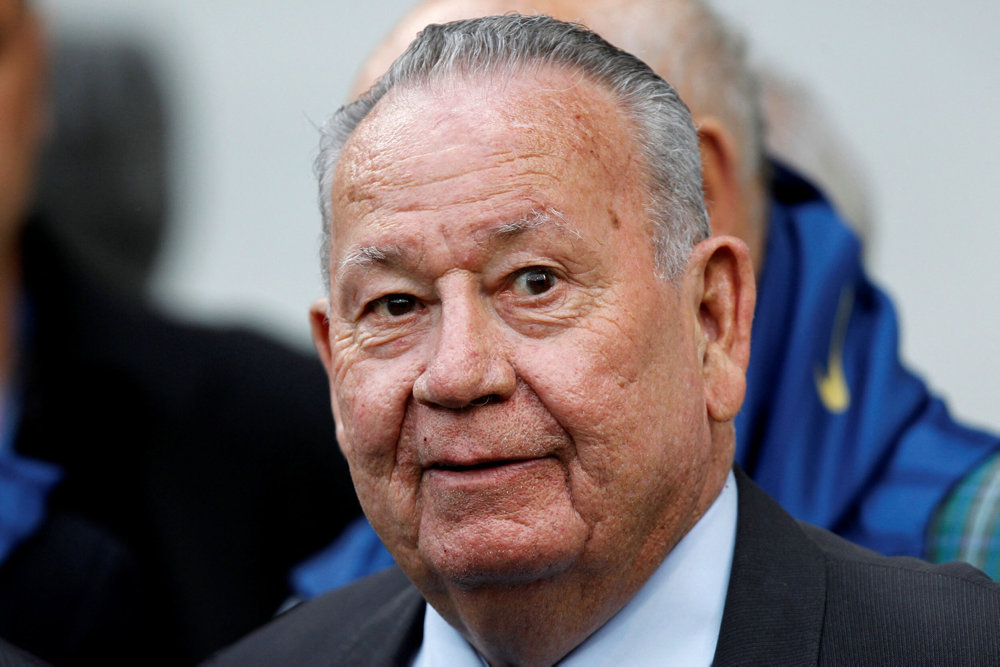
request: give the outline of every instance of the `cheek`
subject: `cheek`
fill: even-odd
[[[576,446],[573,472],[582,496],[590,496],[596,503],[594,513],[605,512],[600,490],[616,478],[637,491],[650,480],[668,480],[687,467],[692,453],[685,450],[696,441],[704,422],[704,405],[698,401],[702,393],[693,345],[682,326],[670,314],[677,311],[666,307],[651,315],[648,307],[623,310],[621,317],[600,318],[553,341],[532,342],[520,358],[520,373],[558,423],[570,434]]]
[[[605,349],[565,354],[548,377],[534,381],[534,388],[551,414],[571,437],[575,448],[567,467],[574,508],[591,529],[590,553],[602,557],[630,559],[645,547],[639,536],[668,533],[679,527],[697,498],[698,484],[708,451],[697,444],[705,440],[704,410],[697,402],[697,378],[688,364],[664,365],[663,360],[640,356],[639,363]]]
[[[663,401],[670,402],[673,394],[683,395],[681,388],[689,389],[694,376],[690,373],[690,365],[680,358],[684,348],[680,341],[666,341],[675,332],[669,327],[647,326],[627,314],[618,318],[593,318],[588,327],[582,327],[550,340],[532,341],[522,346],[518,355],[518,370],[564,427],[588,439],[622,437],[622,424],[633,422],[640,428],[650,427],[649,418],[654,415],[659,419],[664,416]]]
[[[411,454],[399,446],[401,429],[408,409],[412,386],[418,366],[402,358],[382,360],[335,353],[333,390],[340,445],[349,464],[355,489],[365,513],[381,538],[391,550],[398,562],[414,565],[417,521],[415,495],[419,480],[418,469],[414,466]]]
[[[387,360],[365,358],[350,351],[334,350],[333,379],[334,410],[341,446],[352,467],[374,475],[382,472],[393,463],[401,425],[416,374],[415,365],[402,358]]]

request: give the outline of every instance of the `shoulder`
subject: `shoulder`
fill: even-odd
[[[43,667],[48,664],[40,659],[0,639],[0,666],[5,667]]]
[[[886,557],[848,542],[820,528],[795,521],[737,468],[736,472],[740,502],[736,546],[715,664],[1000,664],[1000,586],[970,566],[956,563],[934,565],[909,557]]]
[[[902,601],[911,596],[917,602],[927,599],[939,599],[946,601],[955,594],[967,601],[978,597],[1000,605],[1000,585],[975,567],[961,562],[935,564],[913,557],[888,557],[852,543],[828,531],[806,523],[799,523],[805,534],[822,552],[826,561],[829,583],[837,588],[854,586],[861,581],[866,587],[851,598],[856,604],[870,601],[872,586],[884,592],[898,592]],[[879,604],[884,606],[887,601],[883,598]]]
[[[32,371],[48,381],[65,381],[67,366],[90,381],[103,381],[102,397],[113,391],[128,399],[138,394],[159,409],[185,413],[199,409],[207,398],[242,407],[248,400],[280,402],[298,415],[304,410],[294,408],[301,401],[324,418],[323,426],[332,433],[325,374],[316,356],[245,328],[202,324],[165,312],[135,295],[104,287],[54,244],[40,222],[28,225],[24,241],[25,287],[31,314],[30,340],[34,361]],[[245,410],[246,416],[253,420],[255,411]]]
[[[379,665],[405,664],[419,646],[422,630],[424,600],[401,571],[395,567],[295,607],[216,656],[210,665],[247,665],[301,664],[318,665],[360,664]]]
[[[823,551],[826,563],[827,595],[824,628],[823,653],[832,664],[863,658],[872,662],[884,661],[893,656],[917,656],[922,664],[971,664],[985,660],[991,664],[1000,663],[1000,585],[972,566],[956,562],[934,565],[918,559],[905,557],[885,557],[852,544],[826,531],[803,524],[806,536]]]

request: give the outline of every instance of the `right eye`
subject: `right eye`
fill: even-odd
[[[370,303],[366,309],[380,316],[394,318],[404,316],[413,312],[418,308],[419,303],[415,297],[405,294],[391,294],[380,298]]]
[[[546,267],[530,267],[517,274],[514,280],[513,285],[517,292],[524,296],[538,296],[552,289],[555,285],[557,281],[557,277],[552,270]]]

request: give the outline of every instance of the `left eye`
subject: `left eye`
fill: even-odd
[[[373,312],[384,317],[400,317],[408,314],[414,311],[418,308],[418,302],[416,298],[410,295],[404,294],[391,294],[376,300],[369,305],[369,309]]]
[[[549,269],[542,267],[533,267],[524,270],[517,275],[513,282],[515,291],[524,295],[536,296],[544,293],[553,288],[557,280],[554,273]]]

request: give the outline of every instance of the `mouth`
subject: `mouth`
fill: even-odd
[[[429,479],[450,479],[457,483],[461,480],[467,482],[491,480],[495,481],[513,479],[520,475],[534,469],[541,464],[552,463],[551,457],[530,457],[526,458],[500,459],[465,463],[449,462],[435,462],[424,470]]]
[[[556,473],[556,461],[551,457],[544,457],[537,458],[501,459],[463,463],[449,462],[436,462],[424,470],[423,481],[433,493],[447,493],[451,492],[472,493],[486,492],[492,493],[499,489],[521,487],[547,478]]]
[[[468,472],[482,470],[486,470],[524,463],[536,460],[532,458],[526,459],[512,459],[494,460],[468,464],[436,463],[429,466],[428,470],[437,470],[447,472]]]

